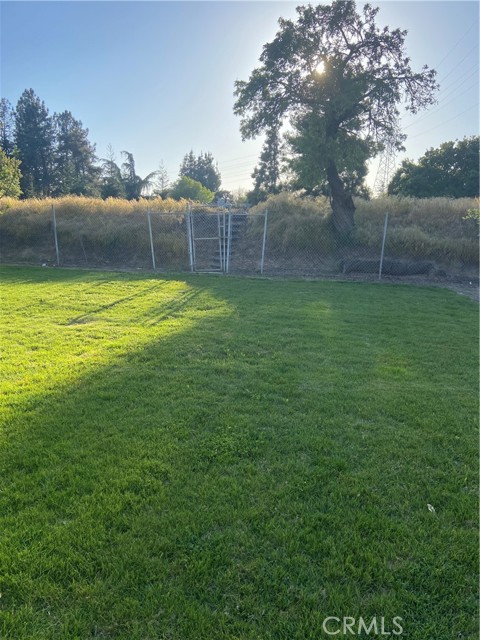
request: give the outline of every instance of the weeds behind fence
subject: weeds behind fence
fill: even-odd
[[[478,200],[440,198],[421,200],[410,198],[384,198],[368,201],[357,199],[356,204],[356,229],[347,242],[336,237],[331,226],[329,200],[324,197],[306,199],[287,193],[282,193],[251,209],[251,214],[262,213],[268,208],[268,226],[265,253],[265,273],[275,274],[314,275],[343,273],[357,271],[374,273],[379,261],[385,215],[388,210],[389,218],[385,250],[386,265],[397,259],[411,263],[405,271],[415,273],[414,263],[421,261],[423,272],[478,274],[478,218],[468,213],[478,209]],[[162,270],[186,271],[189,267],[187,232],[185,214],[187,202],[165,199],[131,201],[112,199],[105,200],[71,196],[66,198],[18,201],[8,198],[0,199],[0,260],[5,263],[57,264],[52,208],[55,206],[59,264],[69,266],[131,268],[152,269],[152,252],[147,215],[150,211],[153,249],[156,267]],[[251,250],[247,238],[254,237],[255,251],[264,217],[251,215],[242,243],[237,246],[237,264],[246,268],[257,261],[247,259]],[[216,210],[202,207],[202,215]]]
[[[182,269],[186,263],[186,247],[180,230],[186,205],[183,201],[155,199],[151,200],[130,201],[119,199],[100,199],[69,196],[57,199],[36,199],[17,201],[7,198],[0,200],[0,258],[2,262],[56,264],[53,224],[53,206],[55,211],[59,253],[59,264],[66,266],[88,266],[103,267],[148,268],[152,266],[147,221],[147,212],[151,212],[155,233],[155,247],[159,256],[159,266],[172,269]]]
[[[385,253],[389,258],[413,261],[432,261],[438,269],[473,272],[478,271],[478,221],[468,215],[468,211],[478,206],[478,201],[466,198],[457,200],[444,198],[421,199],[388,197],[368,201],[356,199],[356,229],[347,246],[336,239],[330,223],[330,205],[326,196],[303,200],[289,193],[282,193],[255,207],[253,211],[261,211],[267,206],[269,213],[269,251],[281,255],[294,255],[303,250],[313,261],[321,256],[330,261],[333,271],[341,268],[338,263],[347,258],[371,258],[378,257],[382,239],[385,214],[390,213]]]

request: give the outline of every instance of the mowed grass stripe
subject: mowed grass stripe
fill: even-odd
[[[234,639],[328,638],[321,628],[325,616],[402,617],[406,637],[425,640],[476,637],[477,589],[477,307],[469,300],[438,289],[351,283],[250,280],[202,276],[181,278],[127,274],[35,269],[2,268],[2,428],[0,432],[0,638]]]

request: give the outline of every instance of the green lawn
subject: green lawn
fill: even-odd
[[[2,377],[0,451],[0,637],[23,640],[109,638],[126,640],[311,639],[353,637],[350,632],[330,635],[321,630],[326,616],[385,619],[385,631],[392,631],[392,618],[401,616],[405,639],[439,640],[477,637],[477,307],[472,301],[440,289],[354,283],[256,280],[201,276],[175,277],[2,267]]]

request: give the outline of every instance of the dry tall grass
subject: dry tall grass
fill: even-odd
[[[0,198],[0,258],[5,262],[55,262],[55,251],[53,243],[52,204],[55,210],[63,264],[89,264],[149,267],[151,263],[146,211],[171,214],[153,217],[155,249],[172,268],[181,268],[188,262],[183,215],[187,202],[165,199],[132,201],[69,196],[58,199],[33,199],[20,201],[9,198]],[[341,249],[355,255],[377,256],[380,250],[385,213],[390,213],[386,249],[388,256],[410,259],[433,260],[437,265],[461,270],[478,268],[478,218],[471,215],[471,210],[478,210],[478,200],[437,198],[423,199],[389,197],[370,201],[356,200],[356,229],[350,246]],[[254,207],[253,212],[269,211],[268,236],[268,249],[284,255],[305,252],[311,255],[338,256],[338,248],[330,223],[331,209],[327,197],[303,199],[289,193],[281,193]]]
[[[83,214],[123,216],[135,213],[145,213],[149,210],[153,212],[183,212],[186,205],[185,201],[179,201],[159,198],[134,200],[130,201],[123,199],[109,198],[105,200],[80,196],[66,196],[61,198],[55,198],[16,200],[8,197],[0,198],[0,216],[8,212],[23,215],[51,215],[51,208],[54,204],[57,213]]]
[[[162,213],[171,215],[162,216],[161,233],[155,233],[155,248],[166,260],[168,256],[173,268],[182,266],[187,260],[185,243],[179,242],[179,227],[187,202],[160,198],[149,200],[130,201],[110,198],[106,200],[84,197],[69,196],[57,199],[31,199],[20,201],[9,198],[0,198],[0,258],[5,262],[56,262],[53,240],[53,206],[55,213],[58,239],[60,247],[61,263],[65,265],[113,265],[129,267],[150,267],[151,261],[146,212],[152,212],[155,224],[155,214]]]
[[[473,219],[468,217],[468,211],[472,208],[478,207],[478,200],[466,198],[459,199],[443,198],[418,199],[412,198],[387,197],[369,201],[357,201],[357,220],[359,240],[370,243],[374,237],[380,238],[383,230],[379,220],[383,220],[387,211],[389,215],[387,249],[392,256],[407,257],[415,259],[427,259],[435,261],[440,265],[451,266],[460,269],[464,266],[478,266],[478,223]]]
[[[389,217],[386,251],[392,257],[435,261],[439,266],[453,266],[457,268],[478,266],[478,222],[468,212],[478,207],[478,200],[438,198],[426,199],[387,197],[368,201],[356,198],[356,229],[350,244],[351,251],[365,254],[378,255],[381,246],[385,216],[388,211]],[[269,209],[269,245],[279,250],[326,250],[336,245],[330,223],[331,211],[328,199],[324,197],[304,199],[288,193],[281,193],[256,206],[253,211],[260,212]]]

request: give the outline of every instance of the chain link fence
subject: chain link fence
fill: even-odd
[[[92,268],[173,271],[213,272],[247,275],[318,277],[339,277],[369,279],[389,277],[458,278],[478,279],[478,224],[474,219],[452,226],[444,236],[432,240],[428,233],[403,214],[360,215],[354,231],[347,237],[340,238],[333,232],[328,217],[310,213],[289,216],[279,210],[256,207],[252,210],[191,206],[171,212],[148,210],[122,212],[77,210],[73,207],[57,208],[53,205],[33,215],[30,211],[7,211],[0,215],[0,262],[5,263]]]
[[[398,276],[431,275],[442,272],[434,261],[412,256],[406,251],[399,251],[395,244],[392,224],[389,228],[389,218],[388,213],[367,233],[355,229],[346,236],[338,236],[326,225],[320,225],[314,220],[306,220],[298,224],[292,232],[277,235],[273,233],[267,244],[265,272],[272,275],[321,276],[354,275],[367,277]]]
[[[188,210],[185,215],[187,226],[190,270],[198,272],[216,272],[236,274],[263,274],[265,258],[266,228],[268,216],[268,211],[256,213],[235,209],[219,209],[215,212],[210,209],[197,207]]]
[[[472,199],[456,200],[442,198],[426,200],[388,198],[372,201],[358,201],[354,228],[350,234],[342,236],[334,232],[327,198],[300,199],[288,194],[279,194],[268,201],[268,224],[264,270],[266,275],[273,275],[373,280],[378,279],[431,282],[443,281],[464,282],[471,287],[478,285],[479,249],[478,203]],[[260,205],[255,211],[261,210],[265,205]]]

